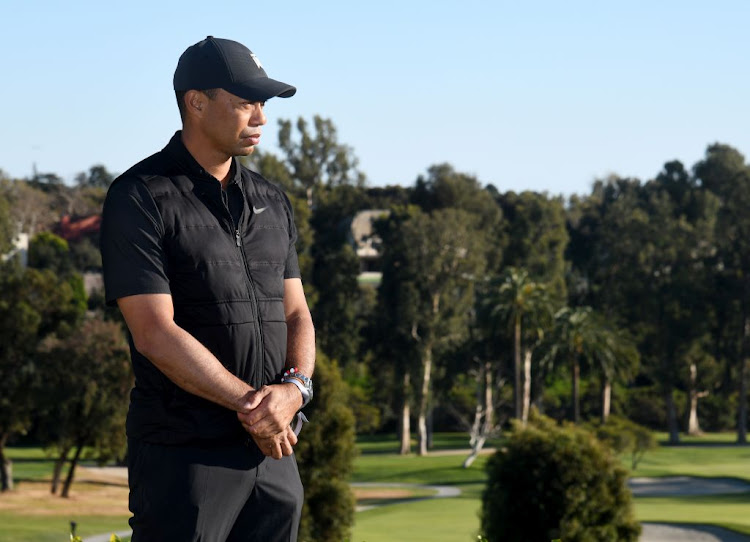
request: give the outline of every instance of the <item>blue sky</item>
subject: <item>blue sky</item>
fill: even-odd
[[[104,2],[4,0],[0,20],[0,168],[15,178],[29,175],[35,162],[40,172],[55,172],[68,180],[97,162],[118,173],[162,147],[180,124],[171,84],[176,61],[184,49],[209,34],[241,41],[259,56],[270,76],[298,86],[295,98],[270,100],[266,109],[269,120],[261,144],[266,151],[276,149],[276,119],[318,115],[333,119],[341,142],[352,147],[371,185],[410,184],[432,164],[445,162],[503,190],[533,190],[559,194],[588,193],[594,179],[613,173],[647,179],[657,174],[664,162],[677,158],[689,166],[701,159],[708,144],[719,141],[750,154],[750,73],[748,67],[750,2],[739,0],[691,1],[460,1],[301,2],[159,1]]]

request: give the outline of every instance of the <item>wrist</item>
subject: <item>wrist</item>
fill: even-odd
[[[285,381],[280,383],[294,389],[290,393],[294,394],[300,398],[300,403],[298,407],[298,410],[302,409],[305,405],[305,396],[303,392],[302,386],[299,382],[295,381]]]
[[[304,408],[309,403],[313,396],[313,387],[312,380],[301,372],[295,366],[285,371],[281,377],[279,382],[291,384],[297,387],[302,396],[302,406],[299,408]]]

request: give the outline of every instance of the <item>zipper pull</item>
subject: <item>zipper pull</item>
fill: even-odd
[[[240,233],[238,229],[236,229],[235,232],[235,237],[236,245],[237,247],[241,247],[241,242]]]

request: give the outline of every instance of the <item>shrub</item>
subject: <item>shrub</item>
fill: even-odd
[[[663,396],[655,386],[633,388],[627,391],[625,406],[624,416],[637,423],[655,430],[664,430],[667,424],[666,415],[666,404]]]
[[[631,468],[636,469],[645,452],[657,447],[657,440],[649,429],[624,418],[612,414],[604,424],[592,424],[591,429],[598,439],[610,446],[616,454],[630,453]]]
[[[355,504],[353,495],[348,484],[356,454],[354,424],[354,417],[349,406],[349,391],[336,364],[318,352],[314,377],[315,385],[315,397],[305,410],[310,422],[303,427],[295,453],[299,464],[300,475],[305,489],[305,498],[299,536],[300,542],[323,542],[348,539],[354,519]]]
[[[630,491],[626,484],[626,471],[606,446],[602,445],[589,431],[570,425],[559,427],[550,419],[534,414],[529,425],[525,429],[516,424],[506,446],[488,460],[488,482],[483,494],[482,529],[490,542],[524,542],[547,541],[557,538],[570,542],[638,541],[640,527],[634,518]]]

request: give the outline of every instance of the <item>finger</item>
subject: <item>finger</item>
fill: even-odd
[[[274,440],[272,442],[272,457],[275,459],[281,459],[282,455],[283,457],[282,445]]]
[[[281,444],[280,449],[281,447],[281,451],[284,456],[288,456],[292,455],[293,451],[292,445],[290,443],[286,438]]]
[[[295,446],[298,442],[298,438],[293,429],[290,426],[287,431],[286,437],[291,446]]]

